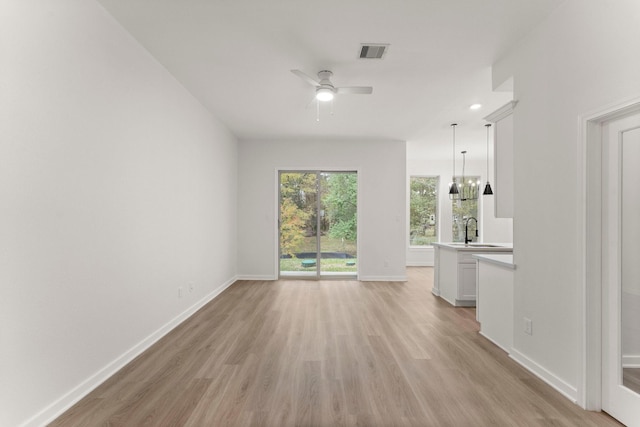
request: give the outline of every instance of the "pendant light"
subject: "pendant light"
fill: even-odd
[[[487,181],[484,190],[483,195],[493,195],[493,193],[489,180],[489,129],[491,126],[491,124],[486,124],[485,126],[487,130]]]
[[[455,168],[455,127],[458,125],[455,123],[451,124],[452,129],[453,141],[453,149],[452,153],[453,167],[453,180],[449,188],[449,198],[452,200],[460,200],[460,194],[458,186],[456,179]]]

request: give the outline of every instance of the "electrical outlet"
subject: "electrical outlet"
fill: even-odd
[[[524,332],[529,335],[532,335],[532,320],[530,319],[525,317],[524,320]]]
[[[183,294],[183,287],[178,287],[178,298],[182,298]]]

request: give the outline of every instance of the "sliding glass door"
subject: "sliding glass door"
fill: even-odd
[[[279,176],[279,276],[284,277],[309,278],[313,279],[335,277],[335,278],[356,277],[357,273],[357,173],[349,171],[280,171]]]

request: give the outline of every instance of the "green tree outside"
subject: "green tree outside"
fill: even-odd
[[[430,245],[438,239],[437,232],[437,206],[439,177],[410,177],[410,245],[415,246],[423,246]]]
[[[289,199],[284,199],[281,204],[281,210],[280,217],[281,221],[280,234],[280,241],[281,253],[295,258],[295,254],[299,251],[300,247],[305,243],[305,231],[309,214],[303,210],[297,207],[295,203]]]
[[[321,241],[321,251],[326,252],[344,252],[354,257],[358,254],[356,249],[357,231],[357,174],[353,172],[321,172],[320,174],[300,172],[286,172],[280,174],[280,254],[289,256],[280,260],[281,271],[304,271],[305,269],[296,258],[296,254],[303,252],[316,252],[318,239]],[[347,263],[344,258],[333,260],[322,258],[322,271],[357,271],[353,261]],[[318,187],[322,190],[320,207],[318,207]],[[318,213],[321,217],[318,224]]]
[[[357,237],[357,174],[353,173],[332,173],[330,174],[323,174],[323,203],[325,210],[325,217],[328,222],[328,232],[330,237],[337,239],[343,239],[347,241],[355,241]]]
[[[293,172],[291,173],[281,173],[280,178],[280,240],[281,254],[293,257],[305,243],[305,237],[314,233],[316,220],[315,212],[317,192],[316,175],[312,173],[303,173]]]

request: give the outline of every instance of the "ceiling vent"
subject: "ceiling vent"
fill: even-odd
[[[382,59],[388,50],[389,44],[362,44],[359,56],[359,58],[364,59]]]

